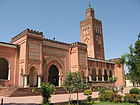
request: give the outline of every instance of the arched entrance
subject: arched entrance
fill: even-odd
[[[3,79],[8,80],[8,75],[9,69],[8,65],[9,65],[7,60],[3,58],[0,58],[0,79]]]
[[[56,86],[59,86],[59,72],[58,68],[54,65],[52,65],[52,67],[51,65],[49,69],[48,82]]]
[[[29,86],[32,87],[37,87],[37,72],[36,68],[32,66],[30,69],[29,76]]]

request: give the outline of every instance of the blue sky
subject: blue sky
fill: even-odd
[[[85,11],[88,6],[88,3],[91,2],[91,4],[94,8],[95,12],[95,15],[97,19],[102,20],[103,26],[104,39],[105,49],[105,53],[106,59],[114,58],[119,57],[123,54],[128,52],[128,46],[132,43],[134,43],[137,38],[138,33],[140,33],[140,0],[0,0],[0,41],[7,42],[9,42],[12,37],[13,37],[24,30],[24,29],[28,28],[36,30],[43,32],[45,37],[48,38],[52,39],[54,36],[57,40],[70,43],[77,41],[79,41],[79,32],[80,27],[79,24],[81,20],[85,19]]]

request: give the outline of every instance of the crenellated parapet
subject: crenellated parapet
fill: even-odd
[[[44,41],[46,41],[59,44],[65,45],[69,46],[70,44],[63,42],[59,41],[46,38],[44,38]]]
[[[28,29],[26,29],[11,39],[11,43],[14,43],[12,42],[16,41],[24,36],[28,34],[33,35],[39,37],[44,37],[43,34],[43,32],[41,32],[30,29],[26,28]]]
[[[87,47],[87,45],[83,43],[79,42],[75,42],[71,44],[70,43],[70,47]]]

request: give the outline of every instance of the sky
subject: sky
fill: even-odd
[[[70,43],[76,42],[80,40],[80,21],[85,19],[85,11],[87,7],[88,9],[88,3],[90,2],[95,12],[95,17],[100,20],[102,20],[103,26],[103,30],[105,55],[106,59],[118,58],[119,57],[123,54],[129,52],[129,51],[128,47],[136,41],[138,33],[140,33],[140,0],[0,0],[0,41],[3,42],[10,42],[11,38],[13,37],[27,28],[43,32],[44,33],[44,37],[47,38],[53,39],[54,37],[59,41]]]

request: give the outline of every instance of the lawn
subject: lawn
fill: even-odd
[[[102,103],[94,104],[95,105],[136,105],[138,104],[128,103],[118,103],[106,102],[100,102]]]
[[[107,102],[100,102],[102,103],[94,104],[92,105],[136,105],[138,104],[130,103],[119,103]],[[69,105],[66,103],[60,103],[62,104],[58,103],[60,104],[53,104],[56,105]],[[71,104],[74,105],[78,105],[76,104]],[[82,103],[82,105],[83,105],[83,104]]]

